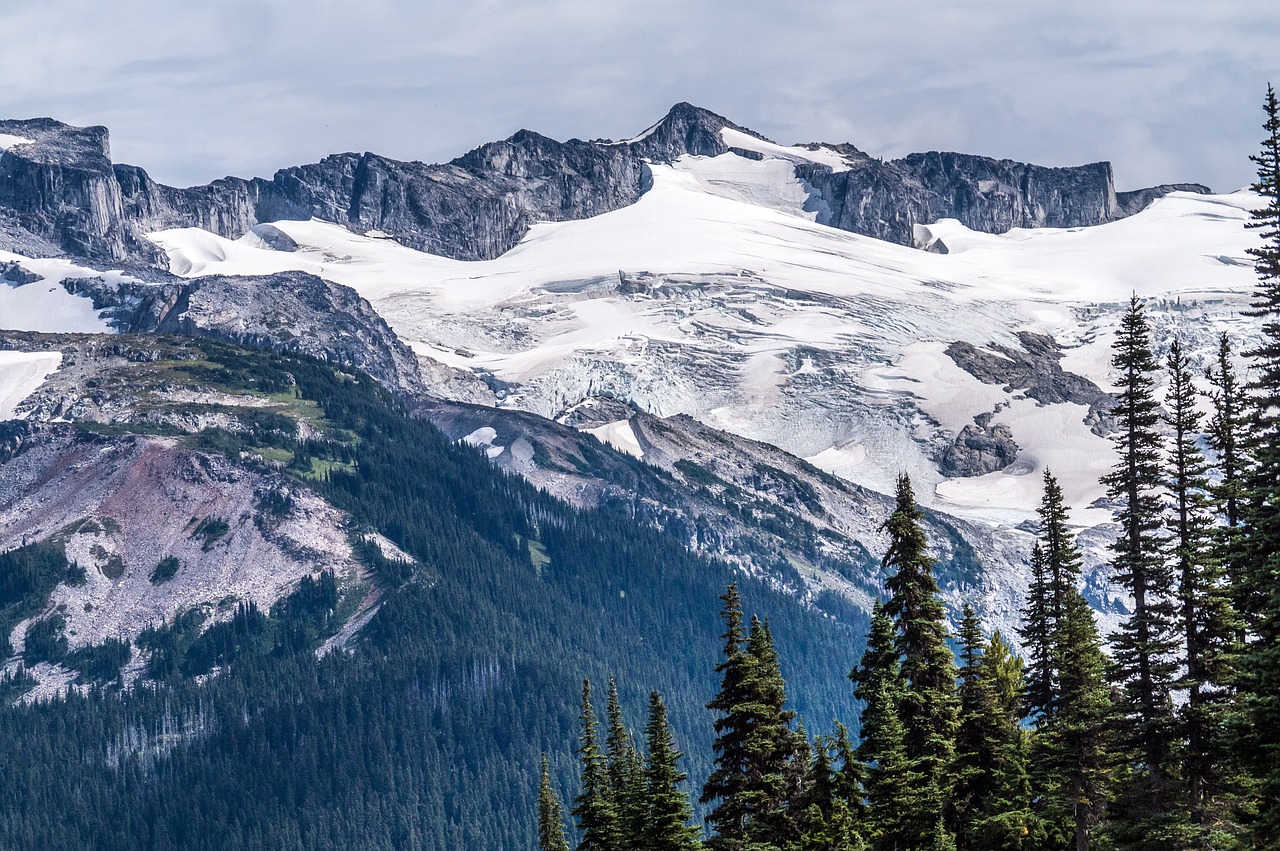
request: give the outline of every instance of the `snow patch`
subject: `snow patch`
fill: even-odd
[[[828,166],[835,172],[846,171],[851,167],[846,158],[830,148],[819,146],[813,149],[796,146],[785,146],[763,140],[728,127],[721,129],[721,137],[725,144],[731,147],[755,152],[796,163],[800,162],[815,163]]]
[[[631,425],[629,420],[621,420],[590,429],[584,429],[585,432],[594,436],[599,440],[619,451],[639,459],[644,458],[644,453]]]
[[[18,406],[45,382],[48,376],[57,371],[61,364],[62,356],[61,352],[34,352],[0,351],[0,421],[15,418]]]
[[[25,145],[34,144],[34,140],[9,134],[0,134],[0,151],[6,151],[13,147],[20,145]]]

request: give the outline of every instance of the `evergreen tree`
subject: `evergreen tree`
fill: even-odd
[[[971,607],[965,604],[960,630],[961,653],[960,682],[960,716],[954,764],[955,790],[956,848],[997,851],[1022,848],[1030,831],[1031,816],[1024,735],[1019,722],[1023,686],[1020,667],[997,633],[990,646],[983,639],[978,618]]]
[[[873,609],[867,644],[859,666],[849,674],[855,685],[855,695],[863,706],[861,714],[861,741],[856,752],[857,760],[866,766],[866,807],[864,833],[874,851],[897,851],[925,847],[918,843],[919,827],[913,820],[921,808],[917,800],[925,793],[923,776],[914,762],[908,758],[905,729],[899,713],[907,691],[901,677],[894,623],[878,600]]]
[[[638,755],[632,736],[625,726],[615,681],[610,677],[606,715],[606,758],[608,769],[610,794],[618,817],[621,848],[625,851],[638,848],[643,833],[647,806],[643,773],[643,762]]]
[[[1079,592],[1071,591],[1065,602],[1063,616],[1056,635],[1055,667],[1059,672],[1059,682],[1052,708],[1034,736],[1037,772],[1043,779],[1036,793],[1044,797],[1046,806],[1041,822],[1045,832],[1044,847],[1089,851],[1094,834],[1106,811],[1114,762],[1112,735],[1114,710],[1106,677],[1106,660],[1091,609]]]
[[[1054,616],[1053,593],[1048,566],[1039,540],[1032,547],[1030,566],[1031,574],[1027,599],[1022,610],[1022,624],[1019,630],[1028,658],[1028,668],[1025,701],[1025,714],[1034,721],[1045,719],[1053,704],[1055,692],[1054,649],[1053,641],[1059,620]]]
[[[730,585],[724,596],[724,659],[716,669],[722,676],[721,690],[707,706],[721,714],[716,720],[715,767],[703,788],[701,803],[717,802],[707,819],[717,832],[707,843],[711,849],[780,848],[797,834],[791,811],[798,738],[791,726],[795,713],[785,708],[786,694],[778,657],[768,625],[753,616],[749,633],[743,637],[741,605],[735,587]]]
[[[1040,542],[1043,549],[1050,582],[1052,605],[1052,615],[1055,623],[1063,617],[1065,602],[1076,588],[1081,574],[1083,559],[1068,529],[1064,495],[1056,479],[1047,467],[1043,476],[1044,492],[1038,512],[1041,526]]]
[[[1262,319],[1262,343],[1248,354],[1252,359],[1252,431],[1248,443],[1253,462],[1246,478],[1246,499],[1244,509],[1243,561],[1237,598],[1248,632],[1237,671],[1238,705],[1233,726],[1237,753],[1256,783],[1257,815],[1251,826],[1255,844],[1272,848],[1280,835],[1280,109],[1274,89],[1269,85],[1264,102],[1266,135],[1259,154],[1250,158],[1257,164],[1258,181],[1252,187],[1263,199],[1263,206],[1253,211],[1249,227],[1261,230],[1261,245],[1249,248],[1258,278],[1251,315]]]
[[[678,762],[684,755],[676,748],[667,718],[666,708],[659,693],[655,691],[650,694],[648,721],[646,725],[647,759],[646,772],[648,805],[642,840],[638,846],[646,851],[691,851],[700,847],[698,827],[689,824],[692,813],[687,794],[679,788],[688,776],[679,770]]]
[[[865,813],[865,800],[866,765],[859,759],[850,739],[847,728],[840,722],[836,721],[835,749],[840,761],[840,769],[835,778],[835,797],[846,804],[855,825],[861,827]]]
[[[1171,438],[1167,487],[1172,497],[1168,520],[1173,542],[1185,662],[1184,675],[1176,686],[1187,695],[1181,709],[1183,728],[1183,775],[1187,790],[1187,807],[1195,845],[1206,846],[1210,820],[1208,800],[1226,758],[1219,733],[1223,725],[1223,708],[1235,622],[1221,568],[1211,551],[1212,536],[1207,474],[1208,466],[1195,441],[1200,431],[1200,416],[1195,406],[1198,395],[1180,339],[1173,340],[1166,366],[1170,384],[1166,402]]]
[[[742,794],[745,790],[749,760],[746,743],[752,720],[746,704],[745,684],[754,661],[744,648],[743,614],[736,584],[730,584],[722,597],[722,617],[725,623],[723,659],[715,670],[721,675],[721,689],[706,707],[720,714],[715,721],[715,767],[705,783],[700,800],[704,804],[716,803],[707,817],[707,823],[714,828],[716,834],[707,841],[707,847],[716,851],[738,851],[743,847],[749,808]]]
[[[541,764],[538,804],[539,851],[569,851],[569,846],[565,837],[561,803],[558,795],[554,789],[549,775],[548,758],[543,754]]]
[[[898,631],[897,650],[901,660],[901,676],[905,686],[899,708],[906,736],[906,752],[915,770],[924,778],[911,823],[918,829],[917,844],[926,848],[925,840],[940,836],[934,831],[944,818],[951,785],[949,768],[954,749],[957,712],[954,657],[948,643],[946,619],[933,569],[935,562],[928,554],[922,512],[915,502],[909,477],[904,474],[898,478],[895,510],[885,525],[891,540],[882,564],[888,573],[885,584],[890,596],[884,611],[894,619]]]
[[[599,746],[597,724],[591,701],[591,688],[589,679],[584,679],[580,715],[581,730],[578,751],[581,764],[580,792],[576,799],[572,813],[576,817],[581,837],[577,851],[618,851],[621,845],[619,818],[611,790],[607,760]]]
[[[1178,794],[1177,763],[1174,750],[1176,731],[1171,692],[1176,673],[1175,656],[1178,649],[1173,572],[1168,562],[1162,499],[1162,442],[1157,430],[1159,411],[1153,392],[1155,363],[1142,304],[1134,295],[1117,334],[1112,364],[1119,374],[1121,391],[1114,412],[1120,429],[1116,439],[1120,459],[1114,471],[1104,478],[1109,495],[1121,502],[1116,517],[1121,529],[1113,548],[1116,580],[1133,599],[1133,611],[1113,639],[1114,679],[1122,687],[1123,711],[1128,721],[1123,727],[1131,769],[1130,782],[1116,803],[1112,825],[1117,843],[1126,848],[1167,848],[1183,841],[1184,797]]]

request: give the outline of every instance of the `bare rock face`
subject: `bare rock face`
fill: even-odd
[[[939,460],[939,471],[949,477],[962,476],[966,477],[979,476],[1005,469],[1016,461],[1018,447],[1008,426],[1001,423],[991,424],[992,413],[988,412],[978,417],[975,423],[965,426]]]
[[[394,333],[368,302],[351,289],[305,273],[289,272],[260,277],[213,276],[195,280],[177,280],[163,284],[131,283],[110,284],[100,279],[68,279],[62,283],[69,292],[91,296],[98,310],[107,310],[116,329],[128,333],[166,333],[217,339],[264,350],[307,355],[367,372],[386,386],[404,394],[422,393],[423,385],[416,356]]]
[[[492,259],[513,247],[536,221],[567,221],[593,216],[632,204],[652,185],[648,164],[670,162],[682,156],[761,155],[731,148],[721,136],[725,127],[764,138],[704,109],[682,102],[641,135],[627,141],[560,142],[527,130],[478,148],[446,164],[395,161],[370,152],[334,154],[316,163],[283,169],[269,180],[228,177],[197,188],[175,188],[156,183],[140,167],[111,163],[105,127],[76,128],[48,119],[0,122],[0,132],[30,140],[0,154],[0,244],[31,256],[57,253],[103,261],[165,267],[166,259],[144,234],[174,227],[197,227],[234,239],[261,223],[317,217],[362,233],[375,229],[412,248],[458,259]],[[820,163],[797,165],[797,174],[821,200],[822,221],[837,228],[912,246],[914,226],[953,216],[977,231],[1002,232],[1014,227],[1073,227],[1103,223],[1135,212],[1170,190],[1208,191],[1195,185],[1162,186],[1116,195],[1108,162],[1056,169],[962,154],[930,152],[883,163],[844,143],[828,147],[845,156],[853,166],[839,173]]]

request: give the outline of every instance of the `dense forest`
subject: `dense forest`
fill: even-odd
[[[651,694],[643,745],[620,724],[616,685],[610,683],[606,745],[601,747],[588,681],[582,692],[578,744],[581,783],[572,807],[581,851],[637,851],[706,848],[710,851],[877,851],[1073,849],[1280,849],[1280,108],[1270,86],[1265,101],[1267,139],[1256,161],[1264,206],[1252,215],[1264,244],[1252,250],[1259,279],[1251,314],[1262,319],[1263,343],[1247,353],[1252,381],[1241,381],[1230,339],[1224,334],[1207,375],[1212,416],[1202,423],[1196,379],[1179,339],[1172,339],[1164,364],[1157,362],[1142,303],[1133,296],[1115,339],[1112,363],[1120,389],[1115,411],[1118,464],[1105,479],[1119,531],[1112,548],[1113,577],[1132,603],[1120,630],[1104,639],[1077,585],[1083,559],[1069,531],[1062,490],[1047,470],[1020,633],[1025,660],[997,633],[985,639],[977,615],[966,605],[956,636],[950,632],[910,480],[901,476],[884,561],[886,598],[875,606],[862,659],[848,674],[860,705],[860,742],[854,748],[843,726],[811,738],[791,709],[770,622],[753,616],[748,627],[736,585],[724,593],[720,692],[706,705],[715,717],[714,770],[700,788],[709,838],[702,840],[658,690]],[[542,851],[567,851],[562,806],[544,773],[538,808]]]

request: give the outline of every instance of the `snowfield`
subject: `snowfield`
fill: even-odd
[[[1178,333],[1198,356],[1210,353],[1217,330],[1230,329],[1246,345],[1256,326],[1240,315],[1255,280],[1245,249],[1258,237],[1242,227],[1257,197],[1245,192],[1215,196],[1174,193],[1133,217],[1091,228],[1016,230],[998,236],[974,232],[950,219],[918,227],[924,252],[825,227],[792,167],[797,159],[839,160],[835,151],[773,146],[736,134],[731,143],[766,155],[759,161],[730,154],[653,166],[653,187],[635,205],[583,221],[536,224],[516,248],[494,260],[466,263],[414,251],[374,234],[362,236],[321,220],[273,223],[301,246],[297,252],[277,252],[253,232],[234,242],[194,228],[152,234],[179,275],[262,274],[292,269],[309,271],[359,290],[419,354],[498,382],[500,404],[555,417],[591,396],[612,396],[664,417],[684,412],[714,426],[780,446],[826,470],[887,493],[899,470],[911,472],[924,501],[951,512],[1004,525],[1026,520],[1037,505],[1045,466],[1061,479],[1076,522],[1090,526],[1108,515],[1091,506],[1102,494],[1096,478],[1113,464],[1112,445],[1085,425],[1083,404],[1042,405],[1001,384],[986,384],[959,368],[943,351],[950,342],[1018,347],[1018,331],[1049,335],[1063,348],[1062,367],[1109,388],[1110,339],[1121,307],[1134,292],[1147,301],[1160,350]],[[986,412],[1011,429],[1019,448],[1017,462],[1001,471],[970,478],[944,477],[936,456],[964,426]],[[601,439],[636,455],[631,434],[616,422],[593,429]]]
[[[47,353],[43,352],[31,353],[11,351],[0,351],[0,421],[16,418],[18,406],[45,382],[48,376],[58,370],[62,360],[62,354],[57,352]]]

